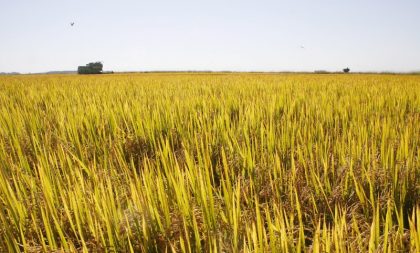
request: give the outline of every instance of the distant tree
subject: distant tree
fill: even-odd
[[[348,68],[343,69],[344,74],[345,73],[349,73],[350,71],[351,70],[347,67]]]
[[[86,64],[86,66],[79,66],[78,69],[78,74],[101,74],[103,69],[103,65],[102,62],[94,62]]]

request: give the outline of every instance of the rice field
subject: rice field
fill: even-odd
[[[0,76],[0,252],[416,252],[420,251],[420,75],[221,74],[149,73],[88,76],[62,75]]]

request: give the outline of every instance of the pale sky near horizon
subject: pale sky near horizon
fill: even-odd
[[[76,70],[78,66],[94,61],[103,61],[105,70],[124,71],[177,70],[289,71],[308,71],[321,70],[338,71],[347,66],[353,71],[420,71],[420,0],[372,0],[328,1],[324,0],[270,1],[223,1],[219,0],[205,1],[133,1],[123,0],[115,1],[6,0],[0,0],[0,72],[38,72],[58,70]]]

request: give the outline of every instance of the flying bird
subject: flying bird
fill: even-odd
[[[305,48],[302,44],[300,47],[301,49],[305,49]]]
[[[72,22],[70,24],[71,26],[75,26],[73,25],[76,23]]]

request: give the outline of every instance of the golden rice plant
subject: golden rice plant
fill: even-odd
[[[420,75],[355,75],[267,74],[190,74],[162,73],[158,74],[123,74],[91,76],[57,75],[0,76],[0,252],[399,252],[420,252]]]

